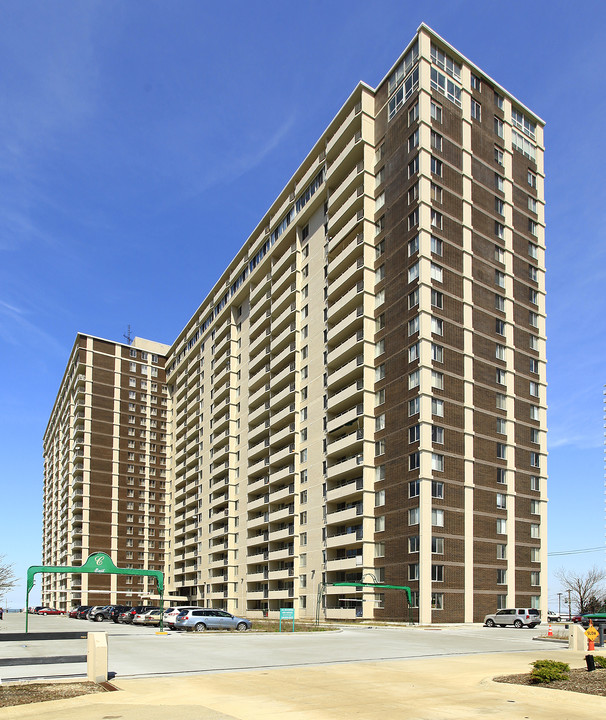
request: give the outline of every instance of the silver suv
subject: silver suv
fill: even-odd
[[[498,610],[495,614],[486,615],[484,619],[484,625],[488,627],[494,627],[498,625],[499,627],[512,626],[519,628],[525,627],[533,628],[541,623],[540,613],[538,609],[532,608],[510,608]]]

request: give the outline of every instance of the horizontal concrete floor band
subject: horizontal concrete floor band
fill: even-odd
[[[75,663],[83,663],[87,662],[87,655],[74,655],[72,656],[53,656],[35,657],[13,658],[0,658],[0,666],[36,665]]]

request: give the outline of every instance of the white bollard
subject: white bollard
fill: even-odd
[[[581,625],[571,623],[568,627],[569,633],[569,644],[568,646],[569,650],[587,651],[588,647],[588,640]]]
[[[108,678],[108,658],[107,635],[105,632],[89,632],[87,640],[87,677],[88,681],[98,683],[107,682]]]

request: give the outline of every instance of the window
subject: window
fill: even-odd
[[[503,216],[505,215],[505,208],[504,201],[497,197],[495,199],[495,212],[500,215]]]
[[[537,185],[537,178],[536,174],[529,170],[528,169],[527,176],[527,184],[531,187],[535,189],[536,189]]]
[[[375,507],[379,507],[385,505],[385,490],[380,490],[375,492]]]
[[[495,104],[499,109],[503,110],[504,104],[504,98],[499,94],[495,91],[494,96],[494,100]]]
[[[408,139],[408,151],[410,152],[419,145],[419,129],[417,128]]]
[[[408,335],[410,336],[418,332],[419,330],[419,316],[415,316],[415,317],[408,321]]]
[[[409,178],[419,171],[419,157],[418,155],[409,163],[408,168],[408,176]]]
[[[538,476],[531,476],[530,479],[530,489],[534,491],[540,491],[540,481]]]
[[[378,283],[382,281],[385,277],[385,264],[380,265],[375,271],[375,283]]]
[[[497,559],[504,560],[506,559],[506,550],[507,546],[504,544],[497,544],[496,547],[496,553]]]
[[[379,543],[375,543],[375,550],[374,554],[375,558],[380,557],[384,557],[385,553],[385,544],[380,542]]]
[[[444,510],[440,509],[432,509],[431,515],[433,520],[431,520],[432,526],[439,527],[444,527]]]
[[[501,418],[497,418],[496,421],[496,433],[506,435],[507,433],[507,422],[505,419]]]
[[[441,204],[443,203],[443,192],[442,188],[434,183],[431,183],[431,199],[435,202]]]
[[[531,452],[530,455],[530,465],[533,467],[539,468],[540,466],[540,454],[536,452]]]
[[[412,470],[419,469],[420,463],[420,456],[419,452],[416,452],[409,455],[409,470]]]
[[[495,270],[495,284],[502,288],[505,288],[505,275],[502,271],[498,270]]]
[[[499,534],[506,534],[506,520],[504,519],[497,519],[496,522],[496,533]]]
[[[535,397],[539,397],[539,386],[538,382],[530,381],[529,386],[529,393],[530,395]]]
[[[431,592],[431,604],[432,610],[443,610],[443,600],[444,596],[443,593]]]
[[[536,163],[536,146],[516,131],[513,128],[511,134],[512,136],[512,148],[516,150],[532,161]]]
[[[417,101],[409,110],[408,119],[409,125],[418,120],[419,116],[419,105]],[[418,81],[418,75],[417,77],[417,83]]]
[[[385,389],[381,389],[375,392],[375,406],[379,406],[385,403]]]
[[[537,211],[537,200],[530,196],[528,196],[528,208],[530,212],[536,213]]]
[[[408,581],[418,581],[419,577],[419,566],[418,562],[413,564],[409,564],[408,569]]]
[[[444,429],[439,426],[432,426],[432,442],[439,444],[444,444]]]
[[[494,150],[494,158],[496,163],[501,166],[504,166],[504,155],[503,151],[499,147],[495,147]]]
[[[496,496],[496,507],[499,509],[506,509],[506,495],[505,495],[501,493],[497,493]]]
[[[495,235],[500,239],[504,239],[505,233],[505,228],[503,224],[497,221],[495,221]],[[501,260],[502,263],[505,260]],[[504,254],[503,252],[503,256],[504,258]]]
[[[442,454],[432,453],[431,458],[432,471],[444,472],[444,457]]]
[[[409,483],[409,498],[411,498],[418,497],[420,492],[420,485],[419,480],[414,480],[410,482]]]
[[[503,127],[504,129],[503,121],[499,119],[499,118],[495,116],[494,119],[494,131],[496,135],[502,139],[504,138],[504,132]]]
[[[439,481],[434,480],[432,483],[432,498],[443,499],[444,497],[444,483]]]
[[[434,68],[431,68],[431,87],[447,97],[448,99],[459,107],[461,107],[461,89],[457,85]]]
[[[419,396],[410,400],[408,404],[409,412],[409,417],[419,413],[420,407],[420,401]]]
[[[442,177],[443,167],[443,163],[439,160],[433,156],[431,158],[431,173],[439,177]],[[416,160],[418,161],[418,155]]]
[[[530,503],[530,513],[532,514],[539,515],[540,513],[540,504],[538,500],[531,500]]]
[[[504,321],[497,318],[495,321],[495,330],[496,334],[503,336],[505,335],[505,323]]]
[[[376,198],[375,203],[375,211],[378,211],[385,203],[385,192],[383,192]]]
[[[419,277],[419,263],[417,262],[412,265],[412,266],[408,268],[408,281],[409,283],[414,281],[415,280]]]
[[[536,221],[529,219],[528,222],[528,228],[529,232],[535,236],[539,235],[538,234],[538,224]]]
[[[443,307],[443,295],[441,292],[431,289],[431,305],[440,309],[444,308]]]
[[[385,443],[384,439],[379,441],[375,442],[375,457],[381,456],[381,455],[385,454]],[[361,454],[357,459],[358,460],[358,464],[360,464],[362,459],[362,458]]]
[[[444,554],[444,538],[437,536],[432,536],[432,554]]]
[[[431,316],[431,333],[441,336],[443,335],[443,323],[442,319]]]
[[[418,535],[414,536],[410,536],[408,539],[408,553],[415,553],[419,552],[419,546],[420,548],[419,540],[419,536]]]
[[[532,523],[530,527],[530,532],[531,538],[536,539],[540,538],[540,524],[536,524]]]
[[[535,139],[535,134],[536,126],[518,110],[512,108],[512,122],[513,126],[517,128],[533,139]]]
[[[443,255],[443,244],[442,240],[434,236],[431,236],[431,253],[441,256]]]
[[[409,292],[408,299],[408,306],[410,310],[412,308],[419,304],[419,289],[417,288],[410,293]]]
[[[375,237],[381,233],[384,229],[385,225],[385,216],[383,215],[376,221],[375,226]],[[383,253],[379,252],[379,248],[383,244],[381,243],[376,247],[376,252],[377,256]]]
[[[418,235],[408,241],[408,256],[410,257],[419,250],[419,237]]]
[[[385,481],[385,465],[380,465],[375,468],[375,482]]]
[[[442,389],[444,388],[444,377],[443,373],[432,370],[431,373],[431,388]]]
[[[381,364],[375,368],[375,381],[379,381],[385,378],[385,364]]]
[[[507,447],[505,443],[496,442],[496,455],[498,459],[506,459],[506,453]]]
[[[460,81],[461,77],[461,66],[457,63],[448,55],[433,44],[431,46],[431,61],[452,77]]]
[[[529,339],[529,347],[531,350],[538,351],[538,345],[539,345],[538,341],[538,337],[530,334]]]
[[[385,516],[379,516],[375,517],[375,532],[381,532],[385,530]]]
[[[540,572],[538,571],[531,571],[530,576],[530,582],[531,586],[539,586],[540,584]]]
[[[506,371],[500,368],[496,368],[496,369],[495,373],[496,383],[501,384],[506,384]]]
[[[408,349],[408,356],[409,364],[419,359],[419,342],[412,344]]]
[[[438,133],[432,130],[430,138],[431,138],[431,147],[441,152],[443,147],[443,140],[442,136]]]
[[[442,124],[442,106],[432,100],[431,103],[431,118],[437,122]]]
[[[529,279],[534,282],[538,282],[538,271],[536,267],[532,265],[529,265],[528,269]]]
[[[534,259],[538,259],[538,247],[536,244],[529,242],[528,245],[528,255]]]
[[[379,170],[375,177],[375,188],[377,188],[382,184],[383,184],[385,177],[385,167],[384,167]]]
[[[408,383],[409,389],[412,389],[418,387],[420,383],[420,373],[418,369],[409,374],[408,379]]]
[[[537,328],[538,328],[538,314],[530,310],[529,315],[529,323],[532,327]]]
[[[530,419],[533,420],[539,420],[539,407],[535,405],[530,405]]]
[[[497,569],[496,574],[497,572],[497,584],[499,585],[503,585],[507,584],[506,574],[506,570],[502,569]]]
[[[443,362],[443,347],[437,344],[431,343],[431,356],[433,361],[441,363]]]
[[[415,183],[408,191],[408,203],[410,204],[414,202],[414,201],[418,199],[418,187],[419,189],[418,183]]]
[[[307,449],[303,449],[300,453],[300,462],[306,462],[307,460]]]
[[[375,348],[375,357],[377,357],[385,353],[385,341],[386,340],[382,339],[376,343]]]
[[[419,508],[417,507],[415,508],[410,508],[408,511],[408,522],[409,526],[419,525]]]
[[[505,312],[505,299],[504,297],[497,294],[495,294],[495,306],[496,310],[503,312]]]
[[[481,106],[478,102],[471,98],[471,117],[476,120],[481,121]]]
[[[540,562],[540,548],[530,548],[530,558],[531,562]]]
[[[431,263],[430,268],[430,273],[431,279],[441,283],[443,282],[443,268],[435,263]]]
[[[471,76],[471,85],[472,89],[474,89],[478,91],[481,91],[481,79],[472,73]]]
[[[432,565],[432,582],[443,582],[444,576],[444,565]]]
[[[495,172],[494,177],[496,190],[501,191],[499,192],[504,192],[504,179],[500,174]]]
[[[431,209],[431,226],[439,229],[443,229],[443,215],[438,211]],[[417,212],[417,223],[418,221],[418,210]]]
[[[496,343],[495,346],[495,355],[497,359],[504,361],[506,360],[506,348],[503,344]]]
[[[439,399],[432,398],[431,404],[432,408],[432,415],[439,417],[444,417],[444,401]]]
[[[538,293],[535,289],[531,288],[529,288],[529,302],[535,305],[538,305]]]
[[[375,418],[375,431],[378,432],[384,429],[385,429],[385,415],[384,413],[379,415]]]

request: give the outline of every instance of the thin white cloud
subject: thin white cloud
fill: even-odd
[[[61,355],[65,354],[65,347],[47,332],[39,327],[28,318],[28,311],[0,299],[0,338],[8,344],[18,347],[38,347],[42,341],[45,346],[55,351]]]

